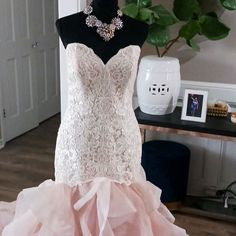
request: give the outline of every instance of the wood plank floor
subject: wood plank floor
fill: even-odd
[[[54,155],[57,131],[60,123],[60,116],[59,114],[40,124],[40,126],[8,142],[4,148],[0,152],[0,200],[9,201],[15,200],[18,193],[24,188],[36,186],[46,179],[54,179]],[[219,221],[176,212],[174,214],[176,218],[176,224],[186,229],[190,236],[236,236],[236,225],[232,223],[228,223],[223,221]]]

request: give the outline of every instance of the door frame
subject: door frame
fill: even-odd
[[[3,88],[2,83],[2,82],[0,79],[0,149],[4,147],[6,142],[5,141],[5,134],[4,136],[5,126],[4,118],[3,109],[3,97],[2,93],[3,95],[2,86]]]

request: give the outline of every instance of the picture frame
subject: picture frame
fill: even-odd
[[[181,120],[185,120],[198,122],[202,122],[204,123],[206,121],[207,109],[208,91],[204,90],[186,89],[185,88],[184,94],[182,110],[181,116]]]

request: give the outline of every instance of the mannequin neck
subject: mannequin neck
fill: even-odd
[[[117,16],[117,11],[119,7],[118,6],[118,0],[93,0],[92,3],[93,11],[92,15],[93,13],[98,19],[106,22],[109,23],[113,17]]]

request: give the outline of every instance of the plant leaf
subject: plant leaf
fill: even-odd
[[[125,0],[125,2],[126,6],[128,4],[133,3],[137,5],[137,0]]]
[[[144,21],[151,24],[153,21],[153,17],[154,19],[153,15],[153,11],[147,8],[141,8],[139,11],[138,15],[138,19],[142,21]]]
[[[236,10],[236,0],[220,0],[221,3],[223,7],[229,10]]]
[[[137,2],[139,5],[139,7],[150,7],[152,4],[152,0],[137,0]]]
[[[136,4],[132,3],[126,5],[121,9],[123,13],[133,18],[136,18],[138,14],[138,8]]]
[[[172,25],[176,23],[177,22],[177,18],[171,13],[161,5],[157,5],[149,8],[150,9],[159,17],[156,17],[155,22],[157,24],[165,26],[170,25]]]
[[[170,34],[169,33],[168,27],[163,26],[155,24],[152,24],[151,26],[150,24],[148,36],[146,41],[151,44],[158,47],[162,47],[166,46],[170,38]]]
[[[199,46],[196,42],[191,39],[188,41],[187,40],[187,44],[195,51],[200,51],[200,47]]]
[[[201,27],[201,33],[211,40],[219,40],[226,37],[229,33],[230,29],[224,24],[219,21],[218,18],[209,16],[208,15],[204,15],[200,17],[199,20]]]
[[[183,21],[187,21],[191,19],[194,15],[199,15],[199,14],[201,11],[199,2],[196,0],[174,0],[174,6],[173,10],[177,18]]]
[[[201,32],[201,27],[198,21],[194,20],[190,20],[188,23],[182,26],[179,32],[180,37],[187,39],[185,40],[187,41],[191,40],[194,36]]]
[[[208,39],[213,40],[218,40],[226,37],[228,34],[230,30],[227,26],[218,20],[218,18],[213,17],[206,15],[200,17],[200,22],[202,31],[201,31],[203,35],[205,35]]]

